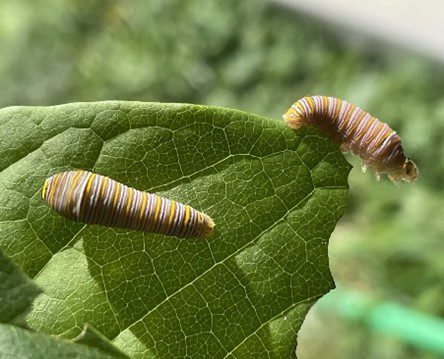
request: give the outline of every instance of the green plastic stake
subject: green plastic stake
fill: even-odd
[[[361,293],[340,289],[336,289],[328,294],[320,301],[320,305],[328,309],[333,309],[338,312],[341,316],[354,320],[358,320],[363,322],[374,331],[380,333],[393,336],[405,342],[420,348],[444,354],[444,322],[442,319],[425,314],[403,306],[393,302],[384,302],[380,303],[371,300]]]

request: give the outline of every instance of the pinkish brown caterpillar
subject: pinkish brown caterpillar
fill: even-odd
[[[291,128],[297,129],[303,126],[314,126],[340,144],[343,152],[350,151],[361,158],[363,162],[362,167],[364,173],[368,166],[373,166],[378,181],[381,173],[386,173],[391,181],[395,183],[402,181],[411,183],[415,181],[419,174],[417,167],[404,153],[400,137],[387,125],[355,105],[337,98],[324,96],[306,96],[294,103],[283,117]]]

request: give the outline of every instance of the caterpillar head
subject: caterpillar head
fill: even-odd
[[[212,218],[205,214],[203,214],[204,218],[204,226],[202,232],[202,236],[205,238],[207,238],[211,236],[214,232],[215,223],[214,222]]]
[[[401,166],[395,166],[394,168],[390,168],[387,172],[388,177],[393,183],[397,184],[403,181],[410,183],[414,182],[419,176],[419,171],[415,163],[411,160],[408,157]],[[385,171],[381,169],[381,173]]]
[[[403,169],[403,173],[402,180],[407,181],[405,182],[411,183],[415,181],[418,177],[419,173],[418,169],[415,163],[408,158],[407,158],[404,163],[402,169]]]

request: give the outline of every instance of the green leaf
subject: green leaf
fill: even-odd
[[[78,345],[65,340],[59,339],[46,334],[37,333],[7,324],[0,324],[0,357],[5,358],[56,358],[117,358],[117,356],[112,355],[95,348],[82,345]]]
[[[37,333],[15,326],[17,325],[24,326],[24,314],[30,310],[33,299],[42,291],[38,288],[0,252],[0,357],[29,358],[71,357],[94,358],[122,358],[126,357],[96,331],[87,326],[76,339],[78,346],[66,340],[57,339],[46,334]]]
[[[85,325],[83,330],[78,337],[77,336],[74,340],[75,343],[82,344],[89,346],[93,348],[99,348],[104,352],[108,353],[114,357],[119,358],[129,358],[119,350],[105,337],[99,332],[89,325]]]
[[[38,287],[13,265],[0,250],[0,323],[8,323],[23,326],[25,325],[24,317],[30,308],[33,300],[41,291]]]
[[[334,286],[329,269],[327,247],[330,234],[343,213],[347,192],[347,177],[350,167],[336,146],[313,129],[292,132],[284,123],[228,109],[189,105],[123,102],[73,104],[54,107],[25,107],[7,108],[0,111],[0,125],[2,130],[0,180],[0,248],[45,291],[35,302],[27,321],[34,329],[68,338],[76,336],[86,322],[93,326],[125,353],[135,357],[282,357],[294,356],[297,332],[307,311],[315,301]],[[46,176],[77,167],[106,175],[136,188],[158,193],[175,200],[187,203],[211,216],[217,225],[215,235],[208,240],[196,239],[192,240],[70,222],[49,209],[40,197],[39,192]]]

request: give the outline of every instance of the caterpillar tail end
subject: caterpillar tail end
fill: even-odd
[[[299,115],[293,107],[289,107],[291,108],[284,114],[282,116],[284,120],[290,128],[297,130],[298,129],[303,126],[303,122],[300,117]]]
[[[202,231],[202,237],[206,239],[212,236],[214,232],[215,223],[214,222],[212,218],[204,214],[205,218],[204,223],[204,227]]]
[[[41,191],[41,195],[42,199],[46,200],[46,195],[48,188],[49,184],[49,180],[51,179],[48,179],[50,178],[46,179],[44,183]]]

